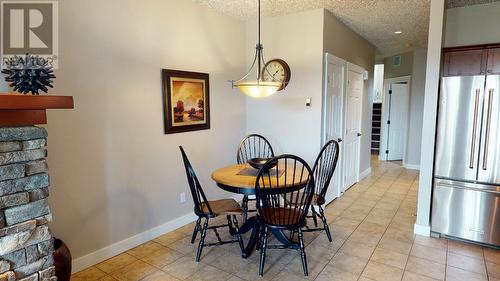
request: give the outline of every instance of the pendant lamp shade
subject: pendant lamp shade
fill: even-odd
[[[256,46],[256,50],[252,65],[251,65],[250,69],[243,77],[238,80],[232,80],[231,83],[233,88],[237,88],[243,93],[248,96],[256,98],[261,98],[270,96],[275,93],[282,87],[283,83],[279,81],[265,81],[262,79],[263,67],[265,64],[263,53],[263,47],[261,43],[261,31],[260,0],[258,0],[258,42]],[[252,80],[248,78],[256,71],[256,79]]]
[[[272,95],[278,91],[282,85],[282,82],[250,81],[248,82],[243,82],[235,83],[234,86],[238,88],[241,92],[248,96],[256,98],[260,98],[267,97]]]

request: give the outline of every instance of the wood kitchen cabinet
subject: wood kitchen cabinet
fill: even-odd
[[[452,76],[465,76],[480,75],[485,74],[487,58],[488,54],[487,50],[481,49],[476,49],[472,50],[463,50],[445,51],[444,55],[443,70],[443,77]]]
[[[500,75],[500,44],[490,44],[488,45],[484,45],[460,47],[446,48],[443,51],[442,77],[453,76],[466,76],[492,74]]]
[[[493,48],[488,50],[487,70],[488,75],[489,74],[493,74],[497,75],[500,74],[500,48]]]

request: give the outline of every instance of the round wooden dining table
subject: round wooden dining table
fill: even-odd
[[[259,170],[256,169],[245,163],[246,164],[236,164],[221,168],[212,173],[212,178],[220,188],[231,193],[247,195],[255,195],[255,186]],[[242,254],[243,258],[249,257],[252,253],[259,239],[261,227],[258,216],[254,216],[247,219],[245,223],[239,228],[240,233],[243,234],[252,231],[248,242]],[[282,186],[277,184],[273,185],[275,188],[282,189],[283,192],[287,192],[302,187],[307,183],[307,179],[300,181],[292,180],[294,176],[296,180],[299,176],[299,173],[283,173],[279,175],[281,169],[278,165],[274,178],[278,180],[281,183],[287,183],[296,182],[293,186],[288,185]],[[280,230],[275,228],[270,228],[272,234],[282,243],[286,245],[293,242]]]
[[[259,170],[252,167],[248,164],[235,164],[215,170],[212,174],[212,178],[221,189],[233,193],[247,195],[255,195],[255,186]],[[288,173],[284,173],[284,166],[279,165],[277,168],[270,169],[270,177],[266,176],[262,180],[266,182],[266,186],[272,186],[273,189],[277,190],[277,193],[281,193],[290,192],[305,186],[309,179],[300,172],[300,167],[296,167],[292,165],[287,166]],[[293,173],[294,168],[297,169],[297,173]]]
[[[258,170],[253,168],[248,164],[235,164],[225,167],[221,168],[217,170],[212,173],[212,178],[220,188],[226,191],[233,193],[247,195],[255,195],[255,185],[257,177]]]

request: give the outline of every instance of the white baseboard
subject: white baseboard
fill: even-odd
[[[404,163],[403,166],[404,168],[414,170],[420,170],[420,165],[410,164]]]
[[[370,167],[364,171],[361,174],[360,172],[359,179],[360,180],[361,180],[365,178],[371,174],[371,167]]]
[[[81,257],[77,258],[72,261],[72,269],[73,273],[77,272],[124,252],[137,246],[160,236],[192,222],[196,220],[197,216],[192,212],[185,215],[153,228],[113,244]]]
[[[415,224],[414,225],[414,234],[422,236],[430,237],[431,230],[430,226]]]
[[[113,244],[81,257],[77,258],[72,261],[72,269],[73,273],[77,272],[101,262],[135,247],[158,237],[190,223],[196,220],[197,216],[193,213],[190,213],[153,228]],[[239,202],[243,199],[243,195],[235,194],[232,198]]]

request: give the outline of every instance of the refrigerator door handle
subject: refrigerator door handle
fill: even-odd
[[[485,142],[485,146],[484,150],[482,168],[483,170],[487,170],[488,163],[489,145],[491,121],[492,109],[492,103],[494,91],[494,89],[490,89],[489,91],[488,104],[487,119],[486,123]]]
[[[469,167],[470,169],[474,169],[474,159],[476,143],[477,125],[476,127],[478,116],[478,108],[480,93],[480,88],[476,89],[475,101],[474,112],[473,121],[472,132],[472,136],[470,152],[470,156]]]
[[[491,189],[486,189],[473,187],[461,185],[459,184],[455,184],[448,182],[442,182],[438,184],[441,186],[442,186],[459,189],[462,190],[469,190],[474,191],[483,192],[491,194],[500,195],[500,191],[495,190]]]

